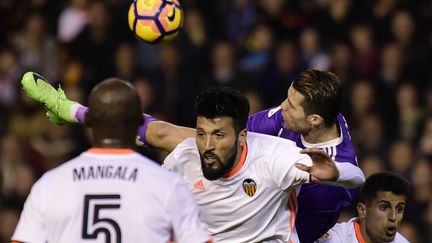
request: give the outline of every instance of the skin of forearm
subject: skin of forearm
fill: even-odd
[[[190,137],[194,138],[196,133],[195,129],[176,125],[163,121],[153,121],[149,123],[147,128],[146,139],[148,144],[158,149],[165,150],[163,151],[169,152],[173,151],[178,144],[187,138]]]

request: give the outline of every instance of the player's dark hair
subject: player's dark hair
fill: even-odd
[[[240,94],[240,92],[232,88],[226,87],[221,87],[217,88],[211,88],[200,93],[197,97],[195,104],[195,112],[197,117],[204,117],[208,119],[212,119],[220,117],[230,117],[233,119],[236,131],[239,132],[247,127],[246,125],[250,108],[249,102],[245,97]]]
[[[328,127],[336,122],[336,118],[342,107],[343,93],[343,84],[337,76],[330,72],[311,69],[307,69],[301,73],[292,83],[294,89],[299,92],[304,96],[304,100],[301,104],[306,114],[306,115],[317,114],[321,116],[324,120],[325,125]]]
[[[410,190],[410,186],[408,181],[400,175],[392,172],[381,172],[372,175],[368,177],[364,184],[359,197],[359,201],[363,203],[368,203],[377,197],[377,192],[382,191],[391,192],[394,194],[407,196]]]

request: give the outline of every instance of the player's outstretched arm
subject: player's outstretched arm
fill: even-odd
[[[23,75],[21,82],[23,89],[29,97],[43,105],[46,109],[47,115],[52,122],[59,125],[78,123],[84,124],[85,120],[85,115],[88,109],[80,104],[76,102],[69,100],[61,88],[56,89],[42,76],[33,72],[28,72]],[[146,121],[139,129],[139,137],[144,143],[163,150],[170,152],[182,141],[186,138],[195,136],[195,130],[191,128],[183,127],[162,121],[158,121],[150,116],[144,114]]]
[[[310,173],[313,182],[318,182],[327,184],[338,185],[349,188],[354,188],[359,186],[364,183],[365,179],[363,172],[357,167],[349,163],[338,163],[333,161],[322,149],[316,148],[309,148],[301,150],[301,153],[308,154],[311,158],[313,162],[313,166],[307,166],[303,164],[297,163],[296,167],[302,170]]]
[[[189,137],[195,137],[195,129],[181,126],[178,126],[168,122],[155,120],[144,124],[140,127],[139,132],[139,136],[141,141],[154,147],[165,151],[170,152],[175,149],[178,144],[184,140]],[[148,115],[145,119],[151,119]]]

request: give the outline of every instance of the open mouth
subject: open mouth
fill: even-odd
[[[390,226],[386,228],[386,234],[389,236],[394,236],[396,232],[396,227],[394,226]]]
[[[213,164],[216,160],[216,156],[213,154],[205,154],[203,158],[203,162],[210,165],[211,164]]]

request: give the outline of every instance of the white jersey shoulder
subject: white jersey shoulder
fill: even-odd
[[[130,153],[120,154],[104,154],[85,152],[76,158],[46,173],[35,183],[27,200],[18,225],[12,239],[24,242],[83,242],[91,239],[92,242],[106,242],[105,238],[110,238],[112,242],[168,242],[174,231],[178,242],[202,242],[207,240],[207,236],[199,220],[196,204],[186,185],[179,176],[163,169],[154,162],[130,150]],[[184,226],[184,221],[191,225]]]
[[[187,139],[178,145],[173,152],[168,155],[164,162],[165,167],[178,173],[182,176],[197,201],[201,217],[216,242],[258,242],[272,239],[276,242],[285,242],[296,237],[294,224],[297,210],[297,204],[296,193],[290,190],[295,186],[308,181],[309,174],[296,168],[293,164],[297,162],[309,165],[312,163],[309,156],[301,154],[293,142],[276,137],[248,132],[247,137],[247,145],[243,147],[244,159],[225,177],[214,180],[207,180],[204,176],[201,169],[201,162],[195,139]]]

